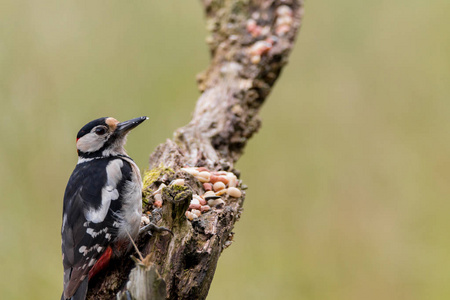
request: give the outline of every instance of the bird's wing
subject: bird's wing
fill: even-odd
[[[78,164],[71,176],[67,185],[64,200],[62,233],[62,247],[64,271],[64,295],[68,298],[74,294],[79,286],[88,275],[89,271],[105,250],[114,240],[117,235],[117,228],[119,224],[119,214],[122,204],[120,197],[125,182],[131,179],[131,168],[129,164],[121,159],[113,158],[111,159],[96,159],[87,163]]]

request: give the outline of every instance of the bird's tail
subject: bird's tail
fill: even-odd
[[[65,298],[64,295],[64,290],[61,297],[61,300],[68,300],[66,299],[75,300],[85,300],[87,292],[89,279],[86,275],[86,277],[80,285],[74,295],[70,298]]]

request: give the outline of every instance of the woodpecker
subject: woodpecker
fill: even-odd
[[[61,299],[70,299],[74,300],[85,299],[88,287],[88,281],[99,271],[107,265],[111,257],[123,255],[131,248],[130,237],[135,239],[139,232],[142,209],[142,183],[139,169],[135,162],[126,154],[124,147],[127,135],[130,131],[148,118],[140,117],[122,123],[111,117],[104,117],[89,122],[79,131],[76,140],[78,156],[78,162],[68,182],[64,196],[63,213],[61,233],[62,239],[62,257],[64,269],[64,289]]]

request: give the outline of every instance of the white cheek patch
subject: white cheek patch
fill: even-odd
[[[119,193],[117,189],[117,185],[122,178],[122,174],[121,169],[123,165],[123,161],[119,158],[109,162],[106,168],[107,177],[107,181],[106,186],[102,188],[101,195],[102,198],[100,207],[97,209],[92,208],[84,212],[86,220],[94,223],[98,223],[102,222],[105,218],[108,212],[110,205],[111,201],[119,199]]]
[[[81,151],[86,153],[89,152],[94,152],[100,149],[105,143],[107,139],[107,135],[101,136],[100,136],[94,133],[89,133],[78,139],[77,144],[77,149]]]

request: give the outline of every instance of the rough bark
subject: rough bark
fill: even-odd
[[[255,0],[251,1],[223,0],[201,0],[205,10],[207,28],[210,33],[207,39],[211,54],[211,63],[208,69],[198,76],[198,86],[201,92],[191,122],[176,131],[173,138],[158,146],[150,157],[148,170],[144,175],[144,210],[154,224],[170,229],[174,233],[157,233],[140,238],[136,243],[145,258],[136,263],[127,256],[112,261],[108,269],[90,282],[89,299],[113,299],[120,291],[120,298],[159,299],[165,287],[166,299],[205,299],[214,275],[218,259],[222,251],[231,244],[234,223],[240,218],[245,192],[238,199],[223,194],[224,205],[219,206],[191,221],[187,220],[185,214],[193,194],[204,195],[204,187],[196,178],[180,169],[186,166],[203,166],[212,171],[228,171],[240,175],[233,165],[242,154],[247,141],[259,128],[261,123],[258,112],[287,61],[302,19],[303,5],[302,0]],[[163,208],[155,208],[153,194],[163,182],[169,186],[162,190]],[[148,287],[154,298],[137,296],[140,282]],[[171,181],[180,178],[185,179],[185,186],[169,185]],[[245,186],[239,181],[239,189],[244,190]]]

